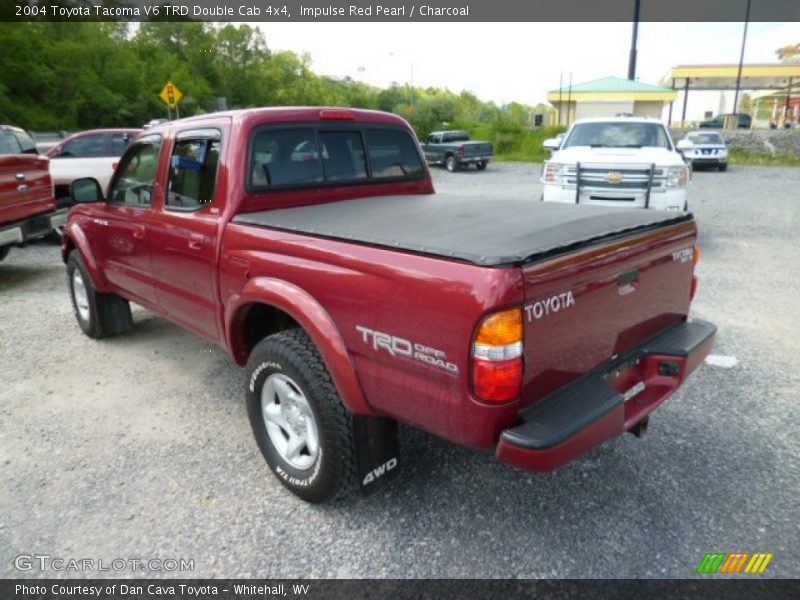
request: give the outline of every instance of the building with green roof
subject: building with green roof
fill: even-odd
[[[622,113],[645,117],[662,118],[665,104],[673,102],[678,97],[678,91],[668,88],[612,76],[549,91],[546,98],[557,110],[562,125],[569,125],[577,119],[615,116]]]

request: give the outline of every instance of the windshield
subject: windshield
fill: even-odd
[[[694,144],[712,144],[723,145],[724,141],[720,135],[716,133],[693,133],[688,136],[689,141],[690,141]]]
[[[627,122],[595,122],[589,123],[576,124],[561,148],[579,146],[629,148],[656,147],[671,149],[671,146],[663,126],[655,123]]]

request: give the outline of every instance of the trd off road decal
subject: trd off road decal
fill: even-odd
[[[377,351],[384,350],[394,357],[405,357],[443,370],[454,375],[460,373],[457,365],[447,361],[447,354],[443,351],[436,349],[402,338],[385,333],[373,330],[364,326],[356,325],[356,329],[361,333],[363,342]]]
[[[569,309],[576,304],[574,296],[572,291],[567,291],[530,303],[524,306],[526,317],[528,322],[532,322],[535,320],[539,320],[557,312]]]

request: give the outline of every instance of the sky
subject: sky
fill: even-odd
[[[631,23],[363,23],[260,23],[271,50],[289,50],[310,55],[313,69],[318,73],[334,77],[348,77],[381,87],[388,87],[393,82],[424,87],[443,87],[453,91],[470,90],[482,99],[502,104],[513,101],[531,105],[546,101],[546,92],[559,87],[559,76],[563,71],[565,87],[571,72],[574,84],[614,75],[626,78],[632,27]],[[679,64],[738,63],[744,23],[645,23],[639,25],[637,76],[642,82],[658,84],[671,67]],[[775,49],[800,42],[800,22],[786,23],[750,23],[744,62],[776,62]],[[720,103],[719,92],[693,95],[687,118],[699,118],[705,110],[717,111]]]

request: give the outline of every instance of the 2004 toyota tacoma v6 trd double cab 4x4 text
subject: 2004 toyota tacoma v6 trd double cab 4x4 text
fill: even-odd
[[[493,198],[485,203],[436,193],[412,130],[402,118],[380,112],[318,108],[273,108],[220,113],[176,121],[154,128],[131,144],[112,179],[107,199],[93,179],[76,180],[63,245],[70,293],[79,325],[91,338],[120,333],[132,327],[131,300],[228,349],[237,363],[247,367],[247,406],[253,432],[266,461],[281,483],[306,501],[321,502],[352,488],[373,489],[398,472],[397,421],[407,423],[472,448],[495,447],[498,460],[532,470],[550,471],[624,431],[642,432],[649,414],[699,366],[714,343],[715,326],[687,318],[695,289],[696,229],[692,214],[543,204],[524,198]]]

